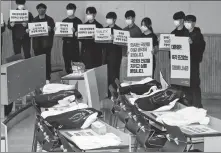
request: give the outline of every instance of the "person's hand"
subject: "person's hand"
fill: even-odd
[[[51,31],[51,27],[49,25],[48,27],[48,31]]]
[[[29,33],[30,30],[28,29],[26,29],[26,33]]]
[[[78,32],[75,32],[75,36],[78,37]]]
[[[72,31],[75,32],[75,28],[73,26]]]
[[[57,29],[57,27],[54,27],[54,31],[58,30]]]
[[[21,24],[25,27],[28,25],[26,24],[28,23],[24,22]]]
[[[12,21],[10,24],[11,27],[14,27],[15,25],[14,21],[13,23]]]
[[[193,42],[191,38],[189,38],[189,43],[192,44]]]
[[[95,34],[93,34],[92,36],[93,40],[95,38]]]
[[[160,42],[160,37],[159,35],[157,41]]]

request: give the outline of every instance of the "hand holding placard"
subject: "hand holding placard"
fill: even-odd
[[[23,27],[27,27],[27,23],[25,22],[22,23]]]
[[[29,31],[29,36],[32,37],[44,36],[48,36],[48,30],[49,32],[48,27],[49,27],[47,23],[48,22],[36,22],[34,23],[28,23]]]
[[[13,27],[15,26],[15,23],[14,22],[10,22],[10,26]]]

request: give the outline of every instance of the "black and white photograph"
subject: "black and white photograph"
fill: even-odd
[[[1,0],[1,85],[1,152],[140,152],[221,152],[221,1],[178,1],[172,0],[156,1],[146,0],[134,1],[102,0],[98,1],[88,0]]]

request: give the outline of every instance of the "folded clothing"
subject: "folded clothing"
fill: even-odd
[[[147,111],[152,111],[157,109],[163,106],[167,105],[171,102],[177,99],[179,99],[184,96],[183,92],[172,87],[170,87],[165,90],[162,90],[160,91],[143,98],[138,98],[135,102],[134,104],[139,108],[142,110]]]
[[[56,128],[65,129],[78,129],[82,128],[83,129],[89,127],[97,118],[98,117],[102,115],[102,113],[93,108],[86,108],[84,109],[79,109],[62,113],[60,114],[46,117],[45,120],[47,122],[52,126]]]
[[[167,124],[171,126],[184,126],[195,123],[206,124],[210,123],[209,122],[209,118],[205,116],[207,115],[207,111],[203,109],[200,108],[200,109],[193,107],[187,107],[185,108],[184,108],[175,112],[170,112],[166,114],[160,116],[155,119],[159,122],[161,122]]]
[[[75,86],[73,85],[60,84],[56,83],[51,83],[53,84],[47,84],[43,87],[42,92],[45,94],[55,93],[63,90],[71,90],[75,89]]]
[[[150,93],[150,91],[154,86],[159,89],[161,88],[161,84],[155,80],[152,80],[143,84],[135,84],[127,86],[121,87],[119,89],[120,94],[127,94],[131,92],[132,93],[134,93],[138,95],[143,95],[145,93]]]
[[[64,99],[66,97],[68,97],[72,95],[75,95],[76,100],[77,99],[81,99],[82,97],[81,93],[78,90],[74,89],[72,90],[65,90],[54,93],[41,95],[38,95],[34,97],[35,101],[36,104],[40,107],[44,108],[48,108],[58,104],[58,101]]]

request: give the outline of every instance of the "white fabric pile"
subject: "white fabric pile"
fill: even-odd
[[[156,118],[156,121],[167,124],[173,126],[184,126],[189,125],[194,123],[198,123],[208,125],[210,120],[209,117],[205,117],[207,116],[207,110],[199,108],[191,107],[188,107],[184,108],[175,112],[170,112],[164,115],[160,116]]]
[[[56,83],[51,83],[53,84],[46,84],[43,88],[42,90],[43,94],[49,94],[58,92],[64,90],[71,90],[75,89],[75,86],[73,85],[60,84]]]
[[[105,147],[116,146],[120,145],[122,141],[121,140],[119,137],[112,133],[106,133],[105,135],[101,135],[87,136],[74,136],[71,138],[74,143],[81,149],[85,150],[101,148]]]
[[[153,80],[151,77],[148,77],[140,81],[134,81],[121,83],[122,88],[123,87],[133,85],[140,84],[144,84],[149,82]]]

